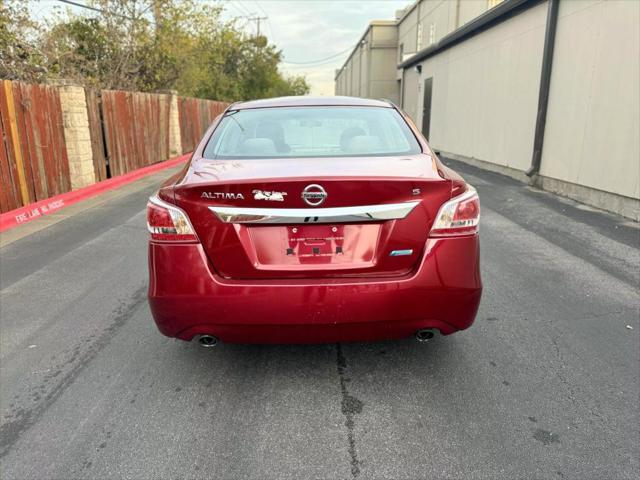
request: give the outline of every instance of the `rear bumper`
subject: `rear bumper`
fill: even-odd
[[[188,340],[200,334],[214,335],[224,342],[261,343],[315,343],[345,341],[370,341],[410,336],[420,328],[435,328],[445,335],[467,328],[473,323],[480,301],[482,287],[479,268],[479,244],[477,236],[428,240],[425,254],[417,271],[404,278],[370,280],[336,279],[280,280],[226,280],[215,274],[200,244],[172,244],[149,243],[150,284],[149,289],[149,304],[159,330],[167,336]]]

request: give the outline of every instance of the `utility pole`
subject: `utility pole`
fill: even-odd
[[[151,1],[152,5],[151,4],[152,8],[154,20],[156,23],[160,23],[162,16],[163,0],[153,0]]]
[[[161,23],[162,19],[163,4],[163,0],[152,0],[153,15],[155,26],[155,31],[156,37],[158,34],[158,27]]]
[[[247,20],[250,21],[256,21],[257,27],[257,36],[260,36],[260,25],[262,20],[266,20],[269,18],[266,16],[261,17],[259,16],[254,16],[252,17],[248,17]]]

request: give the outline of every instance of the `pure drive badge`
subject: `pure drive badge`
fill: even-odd
[[[287,192],[268,191],[258,190],[253,190],[254,200],[276,201],[280,201],[280,202],[284,201],[284,198],[287,194]]]

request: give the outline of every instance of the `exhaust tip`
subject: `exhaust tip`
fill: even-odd
[[[416,331],[415,336],[415,338],[420,342],[427,342],[431,340],[435,337],[435,333],[433,329],[423,329]]]
[[[198,343],[204,348],[211,348],[216,346],[218,342],[218,341],[217,337],[209,335],[202,335],[198,337]]]

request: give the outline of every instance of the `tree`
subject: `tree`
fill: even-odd
[[[285,77],[278,69],[283,54],[263,36],[249,36],[242,32],[235,21],[225,23],[221,18],[222,7],[195,0],[92,0],[91,5],[101,10],[101,14],[88,16],[73,14],[69,9],[49,21],[38,35],[19,39],[40,54],[29,56],[29,61],[40,68],[46,77],[71,79],[99,88],[150,91],[173,89],[184,95],[221,100],[240,100],[281,95],[296,95],[308,93],[309,88],[304,77]],[[4,44],[16,44],[18,32],[12,29]],[[25,22],[29,21],[27,11],[16,4],[11,8],[21,10]],[[18,65],[13,70],[27,71],[26,67]],[[9,22],[0,23],[0,29]]]
[[[0,0],[0,78],[22,80],[35,82],[42,81],[46,76],[46,70],[43,65],[43,57],[36,44],[30,40],[36,35],[37,23],[30,19],[27,3],[14,0]]]

